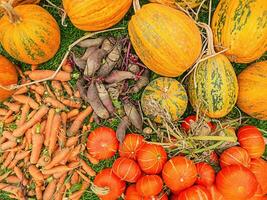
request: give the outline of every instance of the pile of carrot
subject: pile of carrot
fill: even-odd
[[[86,135],[84,135],[90,128],[92,108],[84,106],[83,107],[79,92],[73,90],[72,86],[67,82],[70,78],[70,72],[64,71],[60,71],[54,80],[41,84],[35,84],[28,87],[22,87],[13,94],[12,98],[2,104],[6,107],[0,109],[0,189],[10,194],[10,197],[22,200],[34,197],[38,200],[51,200],[49,199],[61,200],[65,198],[73,200],[79,200],[90,184],[90,177],[97,175],[90,165],[99,163],[98,161],[86,152]],[[45,77],[51,74],[51,70],[33,70],[25,73],[26,77],[21,81],[25,82]],[[83,125],[86,118],[89,118],[89,124]]]

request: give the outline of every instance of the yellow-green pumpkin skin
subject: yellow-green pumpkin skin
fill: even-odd
[[[220,118],[226,116],[232,109],[236,103],[238,94],[238,84],[236,75],[234,70],[230,62],[226,56],[220,54],[216,56],[199,63],[195,71],[191,73],[189,77],[188,88],[188,92],[190,101],[195,110],[199,110],[206,115],[211,118]]]
[[[193,65],[200,53],[202,46],[200,32],[194,21],[182,12],[167,6],[155,3],[150,3],[145,5],[139,10],[135,14],[131,19],[128,26],[129,33],[132,44],[138,56],[149,69],[160,75],[170,77],[176,77],[180,75]]]
[[[163,123],[162,116],[163,115],[173,121],[177,121],[184,113],[187,107],[188,102],[188,98],[185,90],[182,84],[173,78],[161,77],[154,80],[147,85],[143,92],[141,99],[141,104],[144,114],[154,121],[158,123]]]
[[[37,5],[20,5],[14,8],[15,13],[19,16],[21,20],[14,23],[12,23],[7,15],[3,16],[0,20],[0,41],[4,49],[14,58],[22,62],[29,64],[40,64],[45,62],[54,57],[59,48],[60,44],[60,30],[56,21],[46,10],[41,7]]]
[[[214,35],[215,46],[218,51],[225,49],[229,49],[224,53],[231,61],[239,63],[249,63],[261,57],[267,49],[267,0],[220,0],[218,5],[213,16],[212,23],[212,28]]]
[[[153,2],[162,4],[167,5],[171,7],[175,8],[179,7],[175,4],[177,4],[183,8],[195,8],[197,7],[201,4],[202,0],[150,0],[150,2]]]
[[[65,10],[73,25],[79,29],[86,31],[97,31],[106,29],[111,27],[119,22],[125,15],[131,6],[133,0],[74,0],[63,0],[64,11]]]
[[[239,90],[239,94],[237,104],[240,109],[249,115],[257,119],[263,120],[267,120],[267,65],[267,61],[262,61],[264,62],[259,62],[251,65],[241,72],[238,76]]]

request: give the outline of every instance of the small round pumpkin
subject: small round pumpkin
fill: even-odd
[[[238,84],[236,75],[234,70],[229,60],[224,55],[220,54],[199,63],[195,71],[190,75],[189,79],[188,88],[189,98],[191,103],[195,110],[200,109],[200,111],[204,113],[211,118],[220,118],[225,116],[231,111],[235,104],[237,100],[238,92]]]
[[[238,75],[239,93],[237,102],[237,106],[244,112],[253,117],[262,120],[267,120],[267,105],[265,99],[267,95],[267,61],[262,61],[264,62],[258,62],[249,66],[245,69]]]
[[[192,187],[186,189],[179,194],[178,196],[178,200],[212,200],[210,192],[203,186],[197,185],[193,186],[190,186]]]
[[[220,165],[222,168],[226,166],[233,165],[242,165],[245,167],[249,168],[251,160],[250,156],[249,158],[249,153],[244,149],[240,147],[236,146],[226,149],[221,155],[220,158]]]
[[[179,6],[181,6],[183,8],[195,8],[199,6],[201,4],[202,0],[150,0],[150,2],[160,3],[161,4],[166,5],[171,7],[176,8]]]
[[[251,1],[245,0],[220,0],[220,1],[214,13],[212,20],[212,28],[214,35],[215,48],[219,51],[226,48],[229,49],[224,53],[231,61],[239,63],[249,63],[261,57],[267,49],[267,19],[266,15],[267,5],[266,1],[262,0],[255,0]]]
[[[146,176],[142,176],[137,182],[136,185],[136,189],[139,195],[143,196],[144,197],[149,197],[158,195],[161,191],[163,187],[163,182],[160,176],[156,175],[144,175]]]
[[[253,196],[255,193],[257,189],[257,185],[258,185],[255,175],[247,168],[241,165],[231,165],[223,168],[222,169],[217,175],[216,180],[216,186],[217,188],[226,199],[241,200],[245,200]]]
[[[137,163],[133,160],[125,157],[121,157],[114,161],[112,168],[113,173],[119,177],[122,180],[132,183],[136,182],[141,175],[141,171],[140,168]]]
[[[207,188],[211,195],[211,199],[214,200],[225,200],[223,196],[219,191],[214,184],[212,185],[207,187]]]
[[[14,64],[9,61],[8,59],[1,55],[0,56],[0,85],[3,86],[9,86],[15,84],[17,84],[18,78],[17,72]],[[13,91],[0,88],[0,102],[5,100],[7,98],[12,95]]]
[[[11,14],[3,16],[0,20],[0,41],[3,47],[11,56],[20,61],[29,64],[33,64],[37,65],[45,62],[52,58],[58,50],[60,45],[60,30],[57,23],[53,17],[44,9],[40,6],[31,4],[25,5],[20,5],[14,8],[8,3],[4,3],[6,11]]]
[[[168,161],[165,164],[162,172],[162,176],[165,183],[173,192],[177,193],[193,185],[197,179],[197,170],[195,164],[190,160],[185,157],[181,156],[177,156],[172,158]]]
[[[108,0],[63,0],[63,6],[73,25],[79,29],[86,31],[94,31],[103,30],[111,27],[116,24],[122,19],[129,9],[133,0],[119,0],[121,1]]]
[[[133,46],[138,56],[149,69],[160,75],[170,77],[176,77],[180,75],[193,65],[200,54],[202,46],[200,32],[194,21],[183,12],[164,5],[153,3],[145,4],[140,10],[137,10],[135,14],[131,19],[128,26],[129,35]]]
[[[258,182],[261,186],[263,193],[263,194],[267,194],[267,165],[267,161],[264,160],[260,158],[256,159],[252,159],[251,162],[250,169],[254,174],[255,175]]]
[[[201,163],[197,163],[196,166],[198,176],[196,182],[196,184],[204,186],[207,186],[205,187],[212,185],[215,181],[215,175],[216,173],[212,166],[205,162],[199,162]]]
[[[169,118],[173,121],[177,121],[184,113],[186,109],[188,101],[188,98],[185,90],[181,83],[174,79],[165,77],[161,77],[154,80],[147,85],[143,92],[141,99],[141,105],[145,115],[152,119],[154,121],[158,123],[162,123],[164,118]]]

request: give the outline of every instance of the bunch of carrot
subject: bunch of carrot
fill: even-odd
[[[90,177],[95,176],[95,172],[83,158],[87,157],[92,164],[96,164],[99,162],[86,152],[84,133],[90,129],[90,125],[83,125],[84,120],[93,112],[91,106],[83,107],[81,101],[79,92],[75,92],[67,81],[70,79],[70,71],[60,71],[58,75],[50,82],[23,87],[16,91],[10,100],[3,103],[6,108],[0,108],[0,167],[0,189],[9,193],[11,198],[20,199],[27,199],[33,196],[38,200],[42,199],[47,200],[53,199],[60,200],[66,197],[72,200],[79,199],[91,183]],[[26,82],[30,79],[35,80],[39,75],[44,78],[52,73],[50,70],[35,70],[24,73],[28,75],[21,81]],[[92,123],[92,116],[89,121]]]

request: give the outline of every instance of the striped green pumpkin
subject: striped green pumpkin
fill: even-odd
[[[154,80],[148,84],[143,93],[141,99],[141,104],[144,114],[154,121],[158,123],[162,123],[162,118],[167,117],[169,120],[174,121],[178,120],[182,116],[186,109],[188,101],[187,95],[183,85],[176,80],[171,78],[161,77]]]
[[[236,75],[234,70],[229,60],[224,55],[220,54],[204,61],[199,64],[193,73],[189,77],[188,89],[189,97],[191,103],[195,110],[199,110],[204,113],[211,118],[220,118],[225,116],[231,111],[235,104],[237,100],[238,92],[238,84]]]

